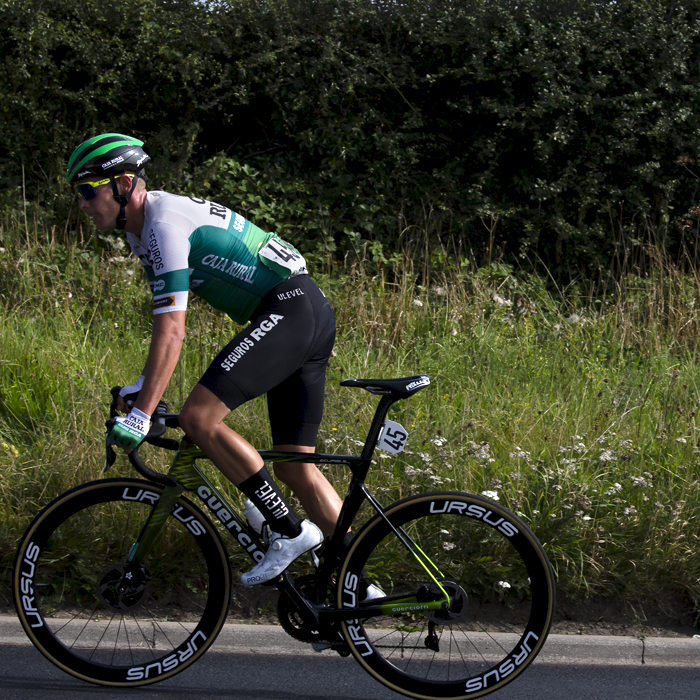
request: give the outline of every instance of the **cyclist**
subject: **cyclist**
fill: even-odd
[[[307,273],[304,258],[292,246],[225,207],[209,201],[146,189],[145,166],[151,161],[139,139],[112,133],[89,138],[75,149],[68,163],[67,180],[79,190],[79,208],[92,218],[97,228],[125,230],[128,242],[145,269],[153,296],[153,331],[145,366],[136,383],[121,389],[119,407],[129,415],[117,417],[108,439],[130,452],[148,435],[151,417],[176,367],[185,335],[185,321],[189,290],[245,327],[218,354],[189,395],[180,414],[180,426],[222,472],[251,500],[247,511],[258,509],[272,531],[266,558],[240,577],[245,586],[275,579],[296,557],[319,546],[335,525],[342,503],[334,489],[314,464],[274,464],[274,474],[294,492],[312,521],[303,519],[292,509],[251,444],[222,422],[230,412],[249,400],[266,393],[274,450],[313,452],[323,409],[325,370],[335,339],[335,322],[331,305]],[[130,411],[124,400],[134,398]]]

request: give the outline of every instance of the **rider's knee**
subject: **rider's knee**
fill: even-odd
[[[179,415],[179,426],[189,438],[196,442],[196,438],[200,433],[202,428],[200,417],[196,411],[189,409],[186,404],[182,409]]]

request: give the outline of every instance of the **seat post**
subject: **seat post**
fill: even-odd
[[[398,399],[389,395],[383,395],[377,407],[368,432],[361,456],[366,460],[371,460],[380,431],[389,409]]]

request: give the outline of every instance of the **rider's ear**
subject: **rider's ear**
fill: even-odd
[[[135,175],[131,174],[124,173],[117,178],[116,181],[118,185],[120,193],[126,193],[130,191],[132,186],[132,181]]]

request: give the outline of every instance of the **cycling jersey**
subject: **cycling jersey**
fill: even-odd
[[[282,281],[306,272],[305,260],[298,251],[275,234],[265,232],[238,214],[221,205],[193,197],[184,197],[157,191],[149,191],[145,201],[145,221],[140,237],[127,231],[127,238],[132,250],[139,258],[146,271],[153,295],[154,314],[187,309],[188,289],[239,323],[246,322],[267,293]]]
[[[332,309],[322,292],[308,276],[304,259],[298,251],[274,234],[266,233],[238,214],[220,205],[204,200],[148,191],[144,206],[145,222],[140,236],[126,232],[129,244],[144,266],[152,290],[155,314],[186,309],[189,290],[240,323],[251,322],[232,339],[213,361],[199,381],[232,410],[251,399],[266,393],[273,444],[314,446],[323,413],[325,374],[335,337],[335,322]]]

